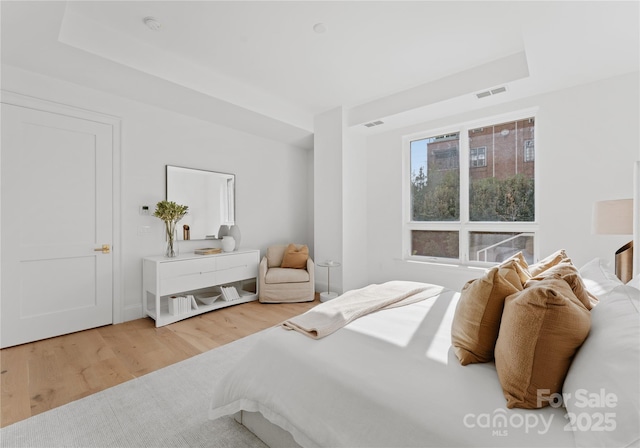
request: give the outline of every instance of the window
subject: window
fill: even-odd
[[[524,141],[524,162],[532,162],[535,160],[534,141],[533,139],[529,139]]]
[[[482,147],[478,148],[470,148],[470,166],[473,168],[486,167],[486,147]]]
[[[452,148],[450,149],[442,149],[434,150],[433,153],[436,169],[443,170],[457,170],[459,166],[459,161],[458,152],[457,148]]]
[[[535,222],[535,201],[534,118],[528,115],[523,119],[490,123],[483,123],[481,127],[460,126],[445,133],[430,133],[406,139],[409,156],[409,194],[405,244],[408,256],[415,259],[451,260],[481,264],[500,262],[521,250],[529,262],[534,262]]]

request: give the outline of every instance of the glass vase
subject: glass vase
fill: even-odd
[[[177,235],[176,223],[172,221],[166,221],[166,238],[167,240],[166,245],[165,256],[169,258],[173,258],[179,256],[179,249]]]

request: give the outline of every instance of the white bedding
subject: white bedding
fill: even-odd
[[[330,336],[317,340],[278,327],[271,330],[219,385],[214,393],[209,415],[213,419],[242,410],[262,413],[268,420],[290,432],[298,443],[305,447],[332,447],[473,446],[477,447],[574,446],[574,435],[566,429],[565,409],[548,407],[540,410],[507,409],[493,363],[461,366],[450,348],[450,327],[459,294],[445,290],[442,294],[407,306],[380,311],[358,319]]]

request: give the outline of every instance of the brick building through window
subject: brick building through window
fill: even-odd
[[[533,178],[535,170],[534,141],[534,118],[527,119],[491,126],[469,130],[470,164],[470,179],[474,180],[492,177],[499,179],[505,179],[520,174],[528,178]],[[478,163],[478,152],[484,148],[484,164]]]

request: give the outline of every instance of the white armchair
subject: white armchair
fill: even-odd
[[[297,268],[281,267],[287,250],[288,245],[275,245],[268,248],[266,254],[262,259],[259,268],[259,302],[266,303],[299,302],[313,301],[315,297],[314,263],[310,256],[306,259],[306,268]],[[296,245],[296,248],[301,249],[302,245]]]

